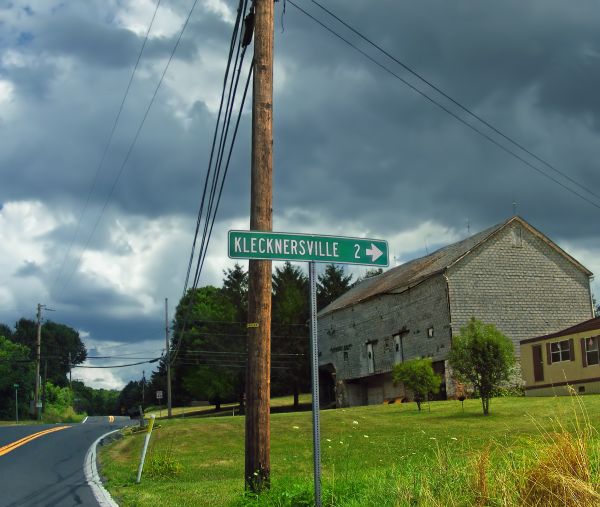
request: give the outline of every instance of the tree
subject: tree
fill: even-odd
[[[223,290],[212,286],[207,286],[196,289],[190,289],[177,305],[173,327],[173,340],[177,351],[172,370],[172,377],[174,400],[178,402],[187,402],[200,396],[206,396],[216,404],[234,400],[233,391],[226,393],[221,389],[217,398],[211,398],[208,391],[215,392],[207,385],[205,391],[199,388],[199,381],[209,377],[196,374],[197,370],[202,367],[211,372],[214,382],[221,381],[222,385],[233,383],[232,377],[238,375],[245,365],[245,336],[246,328],[237,319],[237,310]]]
[[[370,268],[366,270],[365,274],[357,279],[354,285],[356,285],[369,278],[371,278],[379,275],[383,273],[383,268]]]
[[[278,394],[292,393],[294,397],[294,407],[298,409],[299,401],[299,392],[310,389],[310,376],[309,343],[307,322],[309,318],[309,295],[308,278],[299,267],[294,267],[287,261],[282,268],[276,267],[273,277],[272,336],[273,366],[272,391]]]
[[[241,322],[246,322],[247,318],[248,300],[248,274],[237,262],[232,269],[223,270],[224,277],[222,290],[224,295],[236,309],[237,314],[236,319]]]
[[[234,393],[235,376],[233,371],[225,367],[213,366],[200,366],[196,368],[184,378],[184,385],[188,391],[198,396],[207,398],[214,405],[217,412],[221,409],[221,404],[231,398]]]
[[[83,363],[87,356],[87,350],[80,338],[79,334],[75,329],[63,324],[47,321],[41,327],[41,354],[42,368],[47,360],[47,380],[60,387],[67,386],[67,374],[69,370],[69,352],[71,357],[71,365],[77,365]],[[37,326],[34,321],[26,319],[20,319],[15,326],[15,331],[12,336],[12,341],[27,346],[30,351],[30,358],[36,359]]]
[[[405,387],[413,392],[414,396],[414,400],[417,404],[418,409],[420,412],[422,401],[427,400],[430,393],[434,394],[440,391],[441,377],[435,374],[432,366],[432,362],[430,358],[423,359],[415,359],[396,364],[393,369],[393,380],[395,384],[401,382]]]
[[[11,328],[5,324],[1,323],[0,324],[0,336],[4,336],[6,338],[10,340],[12,339],[12,335],[13,333]]]
[[[35,376],[35,368],[34,363],[30,360],[28,348],[22,345],[14,343],[3,336],[0,336],[0,419],[12,419],[15,415],[15,409],[14,405],[15,391],[14,384],[18,384],[19,400],[19,414],[26,413],[28,400],[33,388]]]
[[[317,308],[321,310],[346,292],[352,287],[352,275],[345,275],[343,266],[337,266],[334,264],[327,264],[324,274],[318,276],[317,291]]]
[[[454,338],[448,358],[450,364],[458,380],[470,382],[481,398],[482,402],[483,414],[488,416],[490,399],[496,395],[501,384],[509,379],[511,370],[515,362],[514,348],[512,342],[492,324],[486,324],[472,317],[467,326],[461,328],[460,334]]]

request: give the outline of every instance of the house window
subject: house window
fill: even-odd
[[[512,245],[513,247],[517,247],[519,248],[523,246],[522,239],[522,228],[518,226],[517,226],[512,229]]]
[[[555,342],[550,344],[551,361],[552,363],[564,361],[569,361],[571,358],[571,353],[569,344],[569,340],[563,340],[565,341]]]
[[[428,338],[432,338],[434,335],[434,329],[433,327],[429,327],[427,330],[427,336]]]
[[[344,361],[348,361],[349,358],[348,351],[344,351],[343,354],[343,359]]]
[[[596,365],[600,363],[600,350],[599,345],[600,337],[596,336],[597,337],[591,337],[584,340],[585,344],[586,361],[587,365]]]

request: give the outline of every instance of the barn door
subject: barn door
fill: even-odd
[[[543,363],[542,354],[542,349],[541,345],[532,345],[533,362],[534,382],[544,381]]]

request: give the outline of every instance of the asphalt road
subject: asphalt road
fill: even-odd
[[[70,424],[15,426],[0,426],[0,507],[44,507],[99,506],[85,478],[84,471],[84,458],[91,444],[102,435],[131,423],[128,417],[108,417],[91,417],[83,424]],[[37,439],[30,437],[43,431]]]

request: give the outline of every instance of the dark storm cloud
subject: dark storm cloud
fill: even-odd
[[[508,218],[517,202],[517,212],[558,243],[566,242],[582,251],[600,249],[597,237],[598,210],[499,149],[331,35],[288,4],[280,31],[282,1],[276,4],[274,135],[274,224],[291,217],[290,226],[299,231],[314,216],[329,224],[356,224],[349,236],[366,230],[385,238],[430,221],[455,231],[464,231],[468,219],[473,233]],[[336,1],[325,5],[465,105],[594,192],[600,195],[600,147],[597,137],[600,114],[600,32],[597,28],[600,8],[596,2],[529,1],[479,2],[430,0],[418,2]],[[118,26],[104,2],[63,4],[55,16],[35,13],[16,23],[0,25],[1,48],[24,56],[18,66],[0,57],[0,77],[13,83],[15,115],[6,117],[0,108],[0,175],[0,201],[37,200],[72,217],[46,235],[48,262],[45,266],[21,265],[16,276],[32,276],[36,267],[50,281],[57,272],[72,239],[143,37]],[[199,3],[166,79],[89,247],[125,258],[132,251],[126,235],[117,241],[111,234],[118,217],[140,220],[183,215],[191,226],[198,208],[214,127],[215,114],[232,26]],[[150,339],[161,325],[161,315],[148,317],[140,300],[79,272],[66,293],[56,295],[65,312],[65,321],[91,332],[94,339]],[[113,140],[66,266],[71,270],[103,207],[177,36],[150,38]],[[229,228],[232,219],[245,219],[249,210],[250,117],[246,113],[241,124],[219,212],[218,230]],[[505,142],[331,19],[307,0],[298,2],[389,68],[507,146]],[[157,290],[182,279],[181,268],[188,250],[151,261]],[[595,199],[534,160],[546,172],[588,198]],[[168,4],[185,17],[191,2],[181,0]],[[188,89],[189,72],[202,81],[205,90]],[[430,248],[438,245],[438,238],[428,238]],[[227,1],[232,13],[238,2]],[[193,100],[181,99],[189,91]]]
[[[35,262],[31,261],[25,261],[21,267],[15,272],[14,276],[19,277],[25,277],[38,276],[44,272]]]

